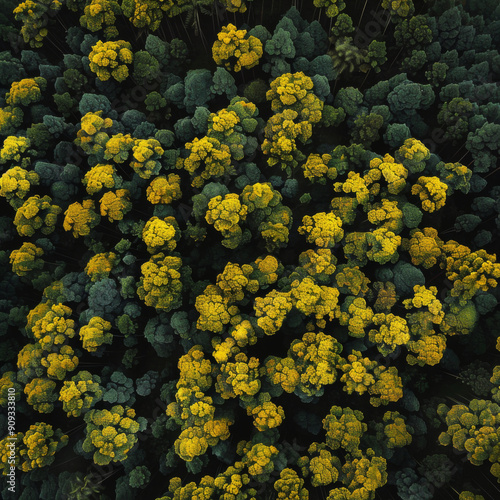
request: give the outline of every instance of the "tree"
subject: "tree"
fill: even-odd
[[[9,261],[12,266],[12,271],[19,276],[26,276],[33,275],[36,271],[40,271],[44,267],[44,262],[41,258],[44,254],[43,249],[33,244],[33,243],[26,242],[22,244],[21,249],[13,250],[9,257]]]
[[[405,141],[397,151],[395,155],[395,160],[401,164],[412,173],[418,173],[424,170],[426,165],[426,161],[430,158],[430,152],[421,141],[413,138],[410,138],[405,140]]]
[[[384,119],[380,114],[374,113],[367,114],[365,113],[357,116],[354,121],[354,127],[352,131],[352,135],[351,142],[362,144],[365,147],[370,147],[372,143],[380,139],[379,131],[382,127],[384,123]]]
[[[109,136],[105,129],[110,129],[113,125],[113,120],[109,118],[101,118],[102,111],[86,113],[81,119],[80,130],[76,133],[77,137],[74,141],[76,145],[81,147],[86,154],[91,155],[103,155],[106,144],[109,140]]]
[[[119,33],[115,26],[116,16],[123,14],[119,4],[114,0],[93,0],[84,7],[84,14],[80,18],[80,25],[92,32],[100,31],[103,28],[105,38],[109,40],[109,39],[117,37]]]
[[[196,326],[202,330],[208,330],[217,333],[222,332],[224,326],[230,322],[232,316],[236,314],[238,310],[236,306],[228,306],[228,300],[223,296],[223,292],[218,286],[212,285],[208,285],[202,293],[196,297],[195,307],[200,314]]]
[[[223,65],[229,70],[237,72],[244,68],[251,68],[257,65],[263,53],[262,42],[254,36],[247,36],[247,30],[238,30],[233,24],[229,24],[223,27],[217,36],[218,40],[213,44],[212,51],[213,58],[217,65]]]
[[[280,478],[276,480],[273,486],[277,493],[278,500],[309,500],[309,494],[307,490],[304,486],[304,480],[300,478],[295,471],[289,468],[284,468],[280,474]]]
[[[132,209],[132,204],[129,198],[130,192],[126,189],[117,189],[115,192],[109,191],[104,194],[100,200],[100,212],[101,216],[107,216],[110,222],[122,220],[125,214]]]
[[[148,305],[167,312],[180,306],[181,302],[181,294],[183,286],[181,279],[181,271],[182,261],[180,257],[170,256],[166,256],[162,253],[158,253],[150,258],[150,260],[141,266],[141,277],[137,291],[138,297]]]
[[[17,438],[23,442],[19,447],[20,463],[19,468],[25,472],[50,465],[55,461],[55,453],[68,444],[68,436],[64,434],[60,429],[54,430],[51,425],[43,422],[36,422],[30,426],[26,433],[20,432]]]
[[[460,97],[456,97],[444,103],[437,116],[439,125],[444,128],[445,134],[443,137],[444,140],[459,141],[463,140],[467,135],[469,128],[469,120],[474,114],[472,103],[468,100],[464,99]]]
[[[362,422],[364,417],[363,413],[358,410],[353,410],[348,407],[344,408],[337,406],[332,406],[328,414],[323,420],[323,427],[326,433],[326,444],[333,452],[341,448],[350,453],[354,453],[359,450],[361,438],[368,428],[366,423]]]
[[[344,231],[342,228],[342,220],[333,213],[328,213],[322,212],[314,214],[312,217],[307,215],[303,217],[302,222],[303,225],[298,228],[299,234],[307,234],[307,241],[314,244],[319,247],[324,248],[331,248],[335,246],[335,244],[341,241],[344,235]]]
[[[327,178],[334,180],[337,176],[337,172],[335,168],[330,165],[331,155],[325,154],[321,155],[312,153],[308,156],[307,161],[303,164],[301,166],[303,170],[304,177],[308,179],[312,182],[318,182],[321,184],[325,184]]]
[[[489,400],[482,400],[474,399],[467,405],[454,405],[450,408],[444,404],[439,405],[437,411],[438,415],[447,425],[448,429],[439,435],[439,443],[445,446],[452,444],[457,451],[467,451],[467,458],[472,465],[481,466],[487,459],[493,464],[489,471],[499,480],[500,464],[497,451],[500,439],[498,423],[500,411],[500,407],[495,403]]]
[[[417,183],[412,186],[411,194],[419,196],[422,204],[422,209],[431,213],[439,209],[445,205],[446,199],[447,185],[441,181],[438,177],[432,176],[433,177],[422,176],[418,178]]]
[[[0,179],[0,196],[5,197],[14,209],[18,209],[22,204],[24,199],[31,189],[34,186],[39,184],[39,177],[36,172],[27,170],[18,166],[15,166],[4,172]]]
[[[203,186],[204,182],[212,177],[219,178],[233,174],[235,170],[231,163],[231,156],[229,147],[225,144],[221,144],[216,138],[208,137],[204,137],[201,139],[196,138],[191,142],[186,143],[186,148],[189,153],[188,157],[182,161],[178,162],[177,168],[182,167],[193,175],[192,186],[200,188]],[[200,172],[196,172],[203,166],[205,168]],[[199,175],[194,176],[195,172]]]
[[[258,431],[263,432],[270,429],[278,427],[282,422],[285,417],[285,415],[282,407],[277,405],[271,401],[264,401],[263,403],[254,407],[250,406],[247,407],[247,414],[253,417],[253,422]]]
[[[47,81],[41,77],[36,77],[34,78],[30,78],[22,79],[21,81],[12,83],[10,90],[5,97],[6,104],[9,106],[16,107],[20,105],[28,106],[32,103],[40,101],[42,97],[42,92],[46,89]]]
[[[295,389],[295,393],[300,397],[306,401],[312,396],[321,396],[324,390],[323,386],[331,384],[335,382],[337,378],[337,372],[335,367],[340,359],[339,355],[342,350],[341,344],[334,338],[321,332],[316,333],[312,332],[308,332],[300,339],[295,339],[291,344],[287,354],[288,357],[293,360],[295,369],[299,375],[300,380]]]
[[[132,149],[132,157],[131,166],[138,175],[144,179],[149,179],[152,175],[156,175],[161,168],[161,164],[159,160],[163,154],[164,150],[157,139],[150,138],[148,139],[135,139]]]
[[[231,193],[223,197],[219,195],[210,199],[205,217],[205,219],[209,224],[213,224],[215,229],[223,234],[223,238],[222,245],[231,249],[237,248],[243,241],[243,234],[239,222],[245,220],[248,209],[246,205],[242,204],[237,194]]]
[[[64,213],[65,217],[63,224],[64,231],[72,231],[74,237],[85,236],[89,234],[91,230],[99,224],[101,217],[94,210],[95,205],[93,200],[87,199],[82,203],[76,202],[72,203]]]
[[[314,83],[311,78],[307,76],[302,72],[286,73],[275,79],[271,82],[270,87],[266,94],[267,101],[271,101],[272,110],[277,113],[290,109],[297,113],[300,121],[306,121],[310,123],[317,123],[321,121],[321,114],[324,104],[313,92]]]
[[[342,312],[339,319],[339,323],[342,325],[347,325],[349,334],[354,337],[363,338],[366,334],[365,330],[372,322],[374,314],[372,310],[369,306],[367,308],[366,301],[360,297],[352,297],[351,301],[349,297],[340,308]]]
[[[63,210],[58,206],[51,204],[52,199],[48,196],[35,195],[27,199],[17,210],[14,219],[14,224],[20,236],[33,236],[38,229],[42,234],[47,235],[51,234],[55,229],[57,217]]]
[[[92,282],[100,280],[104,278],[108,278],[110,273],[117,262],[118,256],[113,252],[108,252],[104,253],[99,253],[90,258],[85,268],[85,271],[90,278]]]
[[[109,410],[105,409],[101,410],[91,410],[86,413],[84,418],[87,425],[86,430],[86,437],[82,445],[83,450],[89,453],[93,453],[94,462],[98,465],[108,465],[111,461],[116,462],[127,460],[127,455],[137,441],[137,433],[145,424],[145,420],[142,416],[135,419],[135,410],[119,405],[115,405]]]
[[[63,381],[63,386],[60,390],[59,400],[62,401],[63,411],[67,412],[67,416],[77,417],[85,413],[93,407],[96,403],[102,399],[103,393],[102,387],[100,386],[101,380],[99,376],[91,374],[90,372],[84,370],[79,372],[68,381]]]
[[[113,334],[108,332],[112,327],[111,323],[97,316],[92,317],[87,325],[82,326],[79,332],[80,339],[82,343],[83,348],[89,352],[95,352],[104,344],[111,344],[113,340]]]
[[[9,136],[4,140],[2,148],[0,151],[0,164],[4,164],[10,162],[14,162],[18,163],[23,167],[27,167],[30,163],[29,158],[24,158],[25,153],[31,145],[30,139],[22,136],[19,137],[15,136]]]
[[[340,380],[346,384],[343,390],[350,394],[357,392],[362,395],[367,392],[370,396],[370,403],[376,407],[397,401],[403,396],[402,383],[397,370],[394,366],[387,368],[368,358],[363,358],[361,352],[353,350],[352,354],[348,355],[347,361],[341,362],[339,367],[344,373]]]
[[[73,314],[71,308],[62,304],[53,304],[46,310],[41,318],[36,320],[31,328],[31,332],[33,336],[43,350],[49,352],[59,351],[67,342],[67,341],[75,336],[75,324],[74,320],[68,318]]]
[[[142,240],[146,243],[148,252],[151,254],[155,254],[160,251],[167,252],[165,251],[172,252],[175,248],[180,237],[179,227],[174,217],[166,217],[162,219],[157,217],[153,217],[147,221],[142,232]]]
[[[398,207],[398,203],[395,201],[391,201],[385,198],[380,202],[373,204],[371,209],[367,213],[368,220],[373,224],[383,227],[396,234],[399,234],[403,228],[403,212]]]
[[[182,195],[180,185],[180,177],[176,174],[170,174],[167,176],[157,176],[152,180],[147,189],[147,198],[150,203],[155,204],[169,204],[181,198]]]
[[[40,413],[48,413],[52,412],[54,406],[53,404],[57,399],[57,395],[55,391],[56,384],[53,380],[38,378],[32,380],[25,386],[24,391],[28,404]]]
[[[314,5],[319,8],[326,7],[325,12],[326,16],[330,18],[334,18],[339,15],[339,14],[346,6],[344,0],[314,0]]]
[[[308,449],[308,456],[301,457],[297,460],[297,464],[301,469],[302,474],[305,478],[311,475],[311,484],[315,487],[327,486],[337,481],[342,467],[338,457],[332,455],[330,451],[326,449],[326,443],[319,444],[315,442],[310,445]]]
[[[394,35],[398,46],[410,49],[414,48],[418,49],[423,48],[432,42],[432,31],[427,17],[423,15],[417,15],[410,18],[409,17],[396,24]]]
[[[383,158],[373,158],[370,162],[370,169],[378,169],[386,182],[388,193],[396,195],[402,192],[406,185],[406,179],[408,175],[408,169],[404,167],[404,165],[396,162],[394,158],[387,153]]]
[[[396,349],[397,346],[404,345],[410,340],[410,334],[408,326],[405,319],[390,313],[386,315],[385,313],[378,313],[373,316],[372,322],[379,328],[377,329],[369,330],[369,339],[376,344],[379,351],[383,356],[387,356]]]
[[[110,189],[121,186],[122,179],[117,174],[115,167],[109,164],[98,164],[87,171],[87,172],[82,180],[82,183],[85,187],[88,194],[90,195],[101,192],[105,188]]]
[[[119,82],[123,82],[129,75],[129,68],[127,65],[132,64],[134,56],[132,52],[132,47],[130,43],[123,40],[103,42],[100,39],[96,44],[92,46],[92,50],[89,55],[90,67],[91,71],[95,73],[100,81],[107,81],[112,77]]]
[[[160,74],[160,63],[155,57],[146,50],[142,50],[135,53],[133,57],[133,71],[132,75],[133,79],[139,83],[147,84],[152,82],[158,78]]]

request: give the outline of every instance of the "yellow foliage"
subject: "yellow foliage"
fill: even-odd
[[[440,180],[439,177],[433,176],[431,177],[421,176],[412,187],[411,194],[419,196],[422,203],[422,209],[431,213],[439,209],[445,205],[448,186]]]
[[[112,77],[119,82],[123,82],[129,75],[129,69],[127,65],[133,63],[133,58],[132,47],[130,43],[123,40],[102,42],[100,39],[93,47],[89,56],[90,68],[97,76],[102,81],[107,81]]]
[[[98,164],[90,169],[85,175],[81,182],[86,188],[86,192],[90,195],[100,192],[104,188],[113,189],[119,181],[116,171],[113,165],[107,164]]]
[[[337,260],[329,248],[321,248],[317,250],[309,249],[303,252],[299,256],[299,265],[304,268],[310,276],[314,277],[319,283],[328,282],[331,275],[335,272]]]
[[[181,274],[180,269],[182,265],[182,261],[180,257],[166,256],[162,253],[158,253],[140,267],[142,275],[140,281],[137,291],[138,296],[148,305],[167,312],[180,306],[181,302],[181,294],[183,286],[181,279]]]
[[[234,168],[231,164],[231,156],[229,146],[220,143],[217,139],[205,136],[201,139],[196,138],[191,142],[186,143],[185,147],[189,151],[189,155],[182,163],[182,167],[193,175],[197,173],[199,174],[193,178],[192,185],[198,188],[202,187],[205,181],[212,177],[219,178],[235,172]],[[196,172],[203,166],[205,167],[200,173]]]
[[[422,367],[426,365],[433,366],[439,363],[443,355],[446,348],[446,337],[441,334],[436,334],[434,335],[425,335],[416,341],[410,341],[408,344],[408,349],[413,353],[417,355],[408,354],[406,358],[408,364],[413,365],[417,364]]]
[[[283,359],[272,356],[265,361],[266,375],[271,383],[276,386],[281,386],[284,391],[288,393],[293,393],[300,382],[300,375],[295,364],[294,360],[289,357],[283,358]]]
[[[396,159],[402,163],[410,172],[415,173],[422,172],[425,168],[426,160],[430,159],[430,150],[420,141],[413,138],[408,138],[399,149],[396,153]]]
[[[122,13],[120,6],[115,0],[93,0],[84,7],[84,15],[80,17],[80,25],[92,32],[98,31],[104,28],[104,34],[107,39],[117,37],[119,33],[117,29],[114,25],[116,21],[116,16]]]
[[[369,340],[377,345],[379,351],[382,355],[386,356],[395,350],[397,346],[404,345],[410,340],[409,328],[405,319],[390,313],[386,315],[385,313],[378,313],[373,316],[373,322],[378,328],[369,331]]]
[[[273,290],[263,297],[256,297],[253,306],[255,311],[255,315],[258,319],[257,324],[264,332],[267,335],[272,335],[280,329],[286,316],[293,306],[290,300],[290,293],[280,292],[276,290]]]
[[[390,201],[384,198],[381,202],[373,204],[367,214],[368,220],[375,225],[384,227],[396,234],[400,233],[403,228],[403,223],[402,219],[403,215],[402,211],[398,207],[396,201]]]
[[[112,135],[104,144],[105,145],[104,156],[105,160],[112,160],[117,163],[123,163],[128,160],[130,151],[134,146],[135,142],[130,134],[124,134],[121,133]]]
[[[131,162],[131,166],[140,177],[144,179],[149,179],[152,175],[156,175],[159,171],[161,167],[159,160],[165,151],[158,140],[153,138],[147,139],[135,139],[134,145],[132,149],[132,154],[133,158]]]
[[[62,304],[53,304],[45,313],[42,317],[35,322],[31,330],[35,339],[39,342],[40,347],[44,350],[49,352],[53,349],[63,345],[69,338],[73,338],[75,334],[75,322],[71,319],[65,319],[72,315],[72,309]]]
[[[215,386],[218,393],[225,399],[238,397],[246,403],[250,403],[261,388],[260,376],[264,370],[259,367],[259,360],[254,357],[248,358],[245,353],[239,352],[233,357],[234,361],[231,359],[218,365],[217,374],[217,380]]]
[[[166,217],[162,219],[155,216],[146,222],[142,232],[142,240],[146,243],[148,252],[154,254],[160,251],[173,251],[177,245],[177,241],[180,237],[177,223],[174,217]]]
[[[231,316],[236,314],[238,310],[235,306],[228,307],[227,300],[223,297],[221,289],[214,285],[208,285],[202,294],[196,297],[195,306],[196,310],[200,313],[197,323],[197,328],[203,330],[208,330],[217,333],[221,332],[226,324],[230,322]]]
[[[129,191],[126,189],[119,189],[114,192],[112,191],[106,192],[100,200],[100,212],[101,216],[107,216],[110,222],[122,220],[125,213],[129,212],[132,208],[132,204],[129,198]]]
[[[4,173],[0,179],[0,196],[4,197],[13,204],[14,208],[18,208],[21,204],[21,200],[25,198],[32,186],[38,185],[40,178],[36,172],[31,172],[20,167],[12,167]]]
[[[244,289],[248,288],[249,282],[248,276],[253,272],[252,266],[248,265],[238,266],[240,265],[229,262],[225,267],[222,273],[217,276],[216,284],[221,290],[225,298],[229,303],[239,301],[244,298]]]
[[[378,158],[373,158],[370,162],[370,169],[377,169],[380,171],[388,186],[388,193],[395,195],[399,194],[406,187],[406,179],[408,175],[408,171],[401,163],[397,163],[391,155],[387,154],[382,159]]]
[[[22,105],[27,106],[32,103],[40,101],[42,97],[42,92],[46,89],[47,81],[41,77],[36,77],[34,78],[27,78],[17,82],[13,82],[11,86],[10,91],[6,94],[5,98],[7,105],[14,106]]]
[[[265,401],[264,403],[256,406],[247,408],[247,414],[253,417],[253,423],[258,431],[265,431],[269,429],[278,427],[282,422],[285,416],[283,408],[270,401]]]
[[[76,145],[82,148],[85,153],[89,155],[98,153],[104,150],[104,148],[109,140],[109,136],[106,131],[106,129],[112,128],[113,122],[110,118],[101,118],[102,111],[98,111],[96,112],[87,112],[81,119],[80,131],[78,130],[76,139],[73,141]]]
[[[299,234],[307,234],[307,241],[314,244],[319,247],[324,248],[331,248],[337,243],[341,241],[344,235],[341,219],[333,213],[320,212],[313,215],[314,216],[305,215],[302,220],[302,225],[298,229]]]
[[[237,72],[244,68],[251,68],[257,65],[263,54],[262,42],[257,38],[253,36],[247,37],[247,30],[238,30],[233,24],[229,24],[223,27],[217,36],[218,40],[214,42],[212,49],[212,55],[214,60],[217,65],[223,65],[229,70]]]
[[[415,229],[410,232],[411,238],[409,241],[404,242],[404,247],[408,249],[413,264],[417,266],[422,265],[424,268],[428,269],[437,264],[441,259],[443,242],[438,236],[437,230],[431,227],[426,227],[422,229]]]
[[[95,206],[93,200],[87,199],[81,203],[75,202],[70,205],[64,214],[65,218],[63,224],[64,231],[72,231],[75,238],[90,234],[90,230],[100,223],[100,216],[94,210]]]
[[[296,112],[300,121],[306,121],[310,123],[317,123],[321,121],[324,104],[313,92],[314,83],[310,77],[301,72],[294,73],[286,73],[273,80],[270,85],[270,89],[266,94],[266,98],[271,101],[272,110],[277,113],[287,110],[292,110]]]
[[[184,461],[189,462],[193,460],[196,456],[204,455],[208,448],[208,442],[206,438],[206,434],[202,427],[188,427],[181,432],[177,440],[175,441],[174,446],[176,454]]]
[[[321,155],[317,154],[310,154],[307,159],[307,160],[302,166],[304,177],[314,182],[316,180],[321,183],[325,183],[327,178],[334,180],[337,176],[337,171],[334,167],[330,167],[329,164],[332,158],[330,154],[325,154]]]
[[[111,323],[97,316],[95,316],[90,319],[89,323],[81,328],[79,332],[79,335],[82,342],[83,348],[89,352],[95,352],[102,344],[111,344],[113,340],[113,335],[109,331],[112,327]]]
[[[168,177],[163,176],[155,177],[151,182],[147,189],[147,198],[150,203],[155,204],[169,204],[176,200],[180,199],[182,195],[180,185],[180,177],[176,174],[169,174]]]
[[[317,285],[312,278],[306,277],[301,280],[294,280],[291,284],[290,298],[293,306],[306,316],[314,314],[317,321],[316,322],[319,327],[324,328],[325,324],[324,316],[327,316],[330,321],[338,314],[338,305],[339,290],[336,288]]]
[[[114,265],[117,260],[117,255],[112,252],[108,252],[104,253],[99,253],[90,258],[85,268],[85,271],[90,278],[92,282],[108,277]]]
[[[43,249],[29,242],[24,242],[20,249],[12,251],[9,257],[9,261],[12,266],[12,271],[19,276],[25,276],[34,270],[41,269],[44,263],[40,258],[44,255]]]

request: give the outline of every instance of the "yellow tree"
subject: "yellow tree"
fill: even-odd
[[[109,164],[99,164],[89,169],[82,180],[82,183],[85,187],[88,194],[90,195],[101,192],[104,188],[111,189],[117,187],[121,184],[121,179],[117,174],[114,166]]]
[[[411,194],[418,195],[421,201],[423,210],[431,213],[439,209],[445,205],[448,186],[437,177],[433,176],[429,177],[425,176],[418,177],[417,183],[412,186]]]
[[[169,204],[181,198],[182,194],[180,186],[180,176],[176,174],[170,174],[166,177],[162,176],[155,177],[151,182],[146,191],[148,201],[153,204]]]
[[[341,219],[333,213],[320,212],[313,215],[312,217],[307,215],[302,218],[302,225],[298,229],[299,234],[303,234],[307,235],[307,241],[314,244],[319,247],[324,248],[332,248],[337,243],[341,241],[344,235]]]
[[[104,194],[100,200],[100,212],[101,216],[107,216],[110,222],[122,220],[125,214],[132,209],[132,203],[129,198],[129,191],[126,189],[118,189],[115,191],[110,191]]]
[[[74,237],[85,236],[90,234],[90,230],[99,224],[100,220],[100,215],[95,212],[94,209],[95,205],[93,200],[87,199],[81,203],[75,202],[70,205],[64,214],[65,218],[63,224],[64,231],[72,231]]]
[[[129,69],[128,65],[132,64],[133,58],[132,47],[130,43],[123,40],[102,42],[100,39],[93,47],[89,56],[90,68],[97,76],[102,81],[107,81],[112,77],[119,82],[123,82],[129,75]]]
[[[22,204],[24,199],[32,187],[39,184],[39,177],[36,172],[27,170],[18,166],[14,166],[5,172],[0,178],[0,196],[5,197],[9,203],[14,209],[18,209]]]
[[[247,30],[238,30],[233,24],[229,24],[223,27],[217,36],[218,40],[213,44],[212,51],[213,58],[217,65],[223,65],[229,70],[237,72],[244,68],[251,68],[257,65],[263,54],[262,42],[257,38],[253,36],[247,36]]]
[[[234,193],[229,193],[223,197],[219,195],[210,199],[205,217],[205,219],[208,223],[213,225],[216,230],[222,233],[223,237],[222,245],[228,248],[233,249],[237,248],[242,242],[243,234],[238,222],[245,221],[248,209],[246,205],[241,203],[238,195]]]
[[[55,229],[58,213],[59,214],[63,211],[59,206],[51,204],[52,199],[48,196],[35,195],[27,199],[17,210],[14,219],[14,224],[20,236],[33,236],[37,230],[46,235],[51,234]]]

